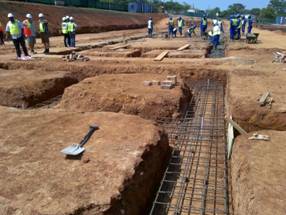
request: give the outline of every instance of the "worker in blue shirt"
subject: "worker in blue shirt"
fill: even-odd
[[[242,30],[241,28],[242,31],[243,36],[245,34],[245,30],[247,21],[245,16],[242,16],[241,20]]]
[[[248,18],[248,33],[251,33],[252,32],[253,22],[252,18],[250,15]]]
[[[207,18],[205,15],[201,20],[200,27],[201,32],[201,36],[204,36],[207,29],[207,23],[208,25],[207,21],[208,23]]]
[[[230,39],[233,40],[235,39],[235,35],[237,34],[237,30],[239,23],[239,21],[237,17],[235,16],[231,16],[230,21]]]

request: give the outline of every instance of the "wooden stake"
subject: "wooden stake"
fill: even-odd
[[[190,47],[190,44],[185,44],[185,45],[177,49],[177,51],[181,51],[186,49]]]

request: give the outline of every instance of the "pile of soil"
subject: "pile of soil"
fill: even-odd
[[[240,136],[236,139],[232,155],[231,164],[232,188],[234,215],[256,215],[260,214],[267,215],[286,215],[286,210],[285,206],[286,198],[286,193],[284,192],[286,189],[285,181],[286,175],[285,167],[286,163],[286,146],[285,142],[286,136],[286,131],[267,131],[263,130],[257,132],[260,134],[269,135],[272,141],[262,141],[248,140],[248,137],[252,135],[252,134]]]
[[[147,119],[159,119],[163,117],[176,117],[185,109],[190,99],[191,94],[189,90],[186,86],[177,86],[171,90],[163,89],[159,86],[144,86],[144,80],[165,80],[166,76],[162,75],[144,74],[121,74],[119,75],[103,75],[96,77],[86,79],[77,84],[66,89],[61,101],[57,107],[68,110],[84,112],[107,111],[120,112],[137,115]]]
[[[38,20],[38,14],[41,13],[45,14],[47,21],[48,19],[51,35],[59,35],[61,27],[62,17],[68,15],[73,16],[78,26],[77,31],[79,33],[94,33],[106,31],[127,29],[142,28],[146,26],[148,18],[150,14],[139,14],[123,12],[113,11],[109,11],[89,8],[63,7],[49,5],[26,3],[22,2],[0,1],[0,19],[3,24],[7,21],[7,14],[11,12],[15,15],[16,18],[20,20],[24,20],[27,13],[33,14],[34,20]],[[155,22],[165,17],[165,15],[161,14],[152,14],[152,16]]]
[[[0,120],[0,190],[0,214],[45,214],[49,215],[60,214],[116,214],[120,212],[127,215],[140,214],[146,214],[148,206],[155,192],[156,186],[162,177],[164,166],[169,155],[169,149],[167,137],[164,133],[149,121],[134,116],[115,113],[76,113],[51,109],[31,110],[22,110],[0,107],[0,118],[5,120]],[[86,150],[82,157],[71,159],[66,158],[59,152],[64,148],[72,144],[79,143],[88,130],[88,125],[94,123],[99,124],[100,129],[96,131],[85,146]]]
[[[229,110],[234,120],[238,122],[245,130],[250,131],[262,129],[285,130],[286,128],[286,88],[285,84],[286,80],[286,75],[284,71],[274,72],[266,72],[244,71],[239,71],[235,72],[229,73],[228,91],[228,100]],[[274,101],[271,108],[268,106],[261,107],[258,102],[258,99],[268,91],[269,91]]]
[[[73,84],[78,83],[76,79],[71,77],[68,72],[60,71],[46,72],[48,71],[26,70],[0,70],[0,98],[1,96],[0,104],[6,106],[26,108],[37,104],[62,94],[65,88]]]

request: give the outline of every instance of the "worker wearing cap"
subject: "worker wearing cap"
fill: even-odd
[[[173,37],[174,23],[174,21],[172,17],[169,17],[168,26],[168,35],[169,37]]]
[[[177,22],[178,28],[178,29],[179,32],[181,37],[183,34],[184,21],[181,16],[180,16]]]
[[[4,45],[4,29],[2,24],[0,20],[0,45]]]
[[[147,24],[148,31],[148,35],[151,39],[153,35],[153,22],[152,17],[149,17]]]
[[[208,21],[206,16],[205,16],[201,19],[200,28],[201,32],[201,36],[204,36],[207,29]]]
[[[43,14],[41,13],[38,15],[39,19],[39,30],[40,36],[42,40],[42,42],[44,45],[44,52],[42,53],[47,54],[49,53],[49,36],[48,23]]]
[[[26,42],[31,52],[32,53],[34,54],[35,53],[34,48],[36,41],[36,31],[35,26],[33,21],[32,16],[31,14],[27,14],[26,17],[27,19],[23,21],[24,31],[24,35],[26,39]]]
[[[30,57],[28,54],[27,48],[26,47],[24,38],[23,33],[23,26],[21,22],[14,18],[14,14],[10,13],[8,15],[9,20],[6,26],[6,31],[8,36],[9,34],[11,37],[16,50],[17,58],[18,59],[23,60],[30,59]],[[23,57],[21,57],[21,48],[20,48],[21,46],[25,56]]]
[[[69,42],[70,40],[69,39],[68,26],[67,17],[63,17],[62,20],[62,24],[61,29],[62,33],[64,36],[64,46],[67,47],[68,47],[70,42]]]
[[[68,31],[70,39],[70,47],[75,47],[75,43],[76,29],[77,25],[75,24],[74,19],[75,18],[71,17],[69,19],[68,27]]]

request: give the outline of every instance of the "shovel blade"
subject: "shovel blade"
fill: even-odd
[[[69,146],[63,149],[61,152],[66,155],[70,155],[75,156],[80,154],[84,152],[85,150],[85,148],[80,146],[79,144],[75,144],[70,146]]]

